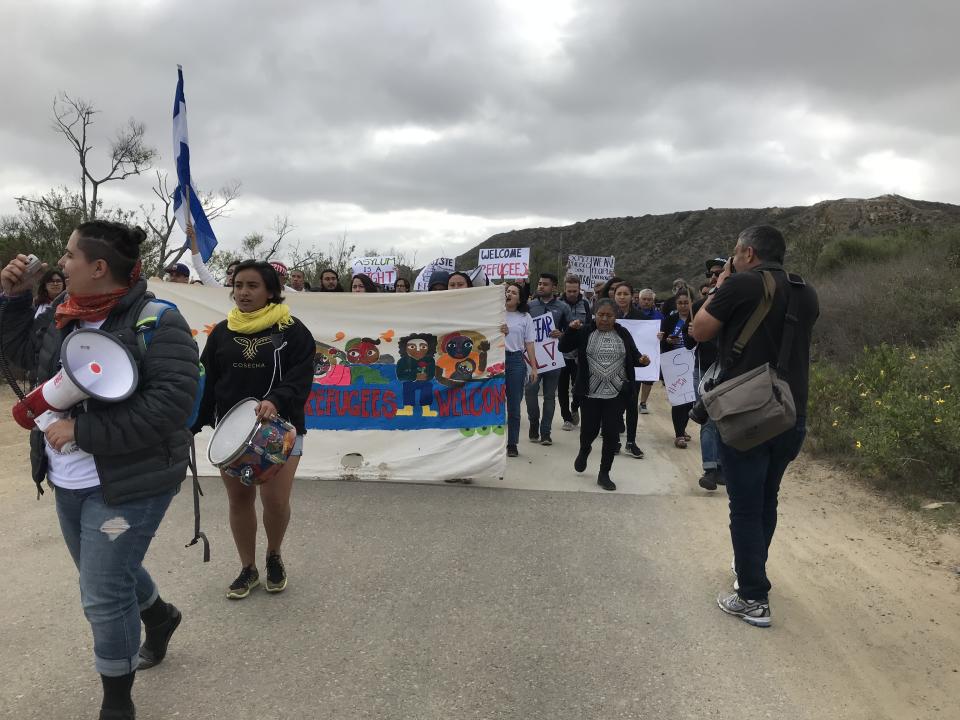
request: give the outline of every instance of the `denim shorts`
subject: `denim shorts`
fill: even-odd
[[[304,435],[297,434],[295,442],[289,457],[302,456],[303,452]]]

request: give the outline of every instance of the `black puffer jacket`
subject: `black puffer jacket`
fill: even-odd
[[[583,325],[577,330],[567,329],[559,340],[559,349],[562,353],[577,352],[577,373],[573,391],[574,397],[581,399],[585,398],[588,392],[590,371],[587,353],[587,346],[590,334],[597,329],[595,321]],[[625,352],[624,360],[626,381],[620,391],[620,397],[628,400],[636,385],[634,368],[643,366],[648,363],[641,364],[641,355],[630,333],[619,324],[615,324],[614,329],[624,344]]]
[[[105,503],[113,505],[159,494],[175,488],[182,482],[186,474],[191,435],[186,426],[198,389],[198,349],[188,325],[178,311],[172,309],[164,313],[145,353],[134,329],[142,306],[155,296],[146,290],[146,281],[140,281],[120,301],[100,328],[119,338],[130,350],[139,365],[139,385],[133,395],[123,402],[107,403],[91,399],[74,410],[76,442],[79,448],[93,455],[101,482]],[[3,320],[3,348],[9,363],[36,374],[38,382],[44,382],[59,370],[61,345],[75,324],[58,331],[53,321],[55,308],[66,298],[61,295],[49,309],[35,320],[30,295],[7,299]],[[40,491],[48,469],[42,433],[34,429],[30,437],[32,474]]]

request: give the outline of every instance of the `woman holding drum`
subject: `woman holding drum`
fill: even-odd
[[[258,524],[255,505],[258,482],[267,541],[265,589],[273,594],[284,590],[288,582],[280,551],[291,513],[290,496],[305,433],[304,405],[312,387],[315,345],[311,332],[290,311],[284,300],[279,276],[268,263],[250,260],[239,263],[234,273],[233,298],[237,306],[211,332],[201,357],[206,373],[206,383],[194,433],[206,425],[218,425],[209,449],[210,460],[220,467],[228,497],[230,526],[243,568],[226,593],[229,599],[243,599],[261,582],[255,561]]]

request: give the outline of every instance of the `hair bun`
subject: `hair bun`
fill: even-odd
[[[141,227],[137,226],[129,229],[129,239],[131,243],[139,246],[141,244],[147,239],[147,234]]]

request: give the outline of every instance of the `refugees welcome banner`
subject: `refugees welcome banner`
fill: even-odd
[[[438,293],[383,294],[323,293],[288,293],[287,302],[293,312],[312,332],[316,342],[314,384],[305,406],[307,434],[297,475],[324,478],[403,480],[502,477],[504,468],[504,432],[505,412],[504,343],[499,328],[503,318],[503,289],[499,285]],[[207,336],[232,306],[227,289],[150,281],[150,288],[158,297],[176,303],[192,329],[202,351]],[[218,474],[205,458],[211,429],[197,436],[197,454],[205,475]],[[251,396],[262,394],[267,388],[250,388]]]

